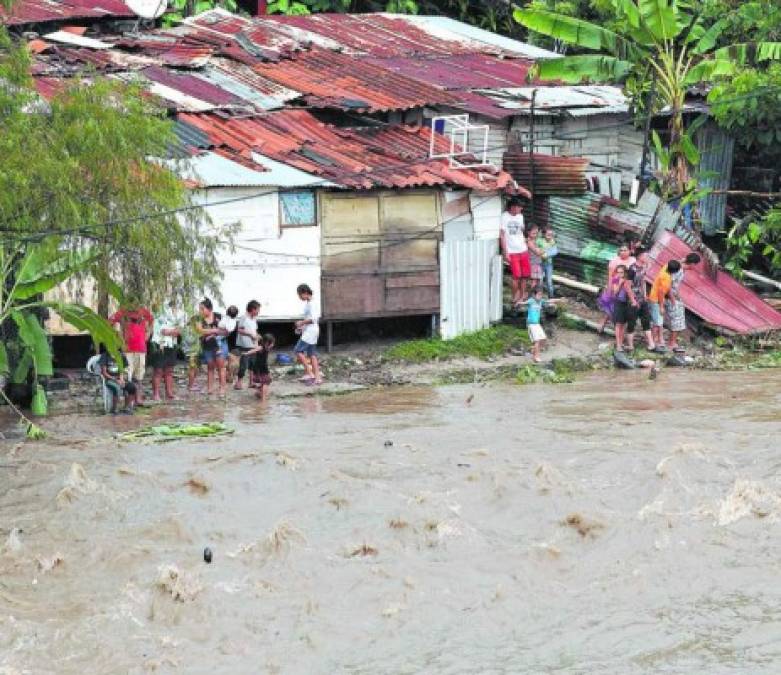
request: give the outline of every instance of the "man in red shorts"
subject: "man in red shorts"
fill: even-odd
[[[526,290],[527,282],[531,275],[531,268],[524,230],[525,225],[522,212],[523,208],[521,203],[517,200],[511,200],[501,218],[500,238],[501,250],[510,267],[512,279],[512,304],[517,307],[527,299],[527,294]]]

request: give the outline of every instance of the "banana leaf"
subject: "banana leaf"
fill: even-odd
[[[68,323],[78,329],[89,333],[96,345],[105,345],[106,349],[116,361],[120,362],[120,350],[122,346],[122,339],[109,323],[90,309],[81,305],[59,302],[40,303],[53,309]]]
[[[535,9],[515,9],[514,14],[516,21],[530,30],[573,44],[593,50],[604,50],[609,52],[614,56],[625,58],[636,50],[635,46],[618,34],[595,24],[547,10]]]
[[[642,23],[655,39],[659,41],[671,40],[677,36],[683,29],[688,21],[680,21],[681,14],[669,0],[638,0],[638,7]]]
[[[25,300],[45,292],[53,288],[78,272],[85,271],[95,258],[95,253],[91,248],[78,251],[60,250],[55,241],[31,245],[20,264],[16,283],[13,293],[13,299]]]
[[[559,80],[569,83],[578,83],[586,81],[600,82],[611,81],[619,81],[625,78],[632,69],[632,64],[614,57],[599,55],[577,55],[541,61],[534,67],[533,72],[539,78],[545,80]]]
[[[30,369],[33,365],[33,361],[31,353],[29,349],[25,349],[15,368],[11,378],[11,381],[15,384],[22,384],[27,382],[28,376]]]
[[[201,437],[210,437],[231,434],[235,431],[221,422],[207,422],[205,423],[175,423],[143,427],[134,431],[125,432],[117,435],[117,439],[128,441],[151,438],[158,442],[162,442],[184,438]]]
[[[692,51],[695,54],[701,55],[711,51],[715,46],[718,39],[729,23],[727,19],[722,18],[705,31]]]
[[[781,59],[781,42],[758,42],[754,43],[747,43],[735,44],[718,49],[714,53],[716,60],[727,60],[744,64],[752,64],[770,60],[777,60]]]
[[[48,338],[37,316],[28,312],[12,310],[11,317],[17,325],[19,330],[19,337],[25,347],[30,353],[36,376],[53,376],[52,356]]]

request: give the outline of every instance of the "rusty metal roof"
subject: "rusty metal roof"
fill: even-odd
[[[215,151],[250,167],[254,166],[256,154],[260,154],[326,180],[358,189],[447,185],[455,185],[478,190],[502,189],[512,181],[507,173],[486,168],[479,171],[452,169],[447,161],[428,159],[430,129],[397,126],[375,129],[341,129],[322,123],[306,110],[285,110],[258,117],[229,119],[212,114],[181,114],[180,119],[208,134]],[[449,147],[449,140],[439,137],[438,148]]]
[[[17,0],[9,11],[0,7],[0,23],[9,26],[14,26],[28,24],[88,19],[97,19],[111,17],[123,18],[136,16],[121,0],[98,0],[91,2],[84,0],[69,0],[65,1],[47,0]]]
[[[580,195],[586,192],[587,186],[585,173],[590,161],[585,158],[553,156],[535,153],[532,160],[529,153],[518,149],[511,149],[504,153],[503,162],[504,169],[510,173],[516,181],[526,186],[536,195]],[[534,179],[532,182],[532,164],[534,169]]]
[[[397,73],[390,72],[366,60],[318,48],[314,48],[310,51],[298,53],[295,58],[282,60],[276,63],[262,63],[254,66],[254,71],[285,86],[302,91],[309,106],[366,112],[401,110],[437,104],[452,105],[458,101],[455,97],[439,88]]]
[[[704,265],[699,265],[696,269],[687,271],[680,289],[680,295],[686,308],[710,324],[741,334],[759,333],[781,329],[781,314],[725,272],[718,270],[715,276],[711,276],[702,269]],[[649,252],[652,263],[649,272],[649,282],[671,259],[682,260],[694,250],[673,233],[665,230]]]

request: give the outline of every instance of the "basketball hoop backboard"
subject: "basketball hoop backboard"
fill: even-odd
[[[448,159],[451,167],[456,169],[477,168],[488,166],[488,125],[475,125],[470,123],[468,114],[437,116],[431,119],[430,159]],[[436,132],[449,139],[449,150],[444,152],[436,146]],[[463,162],[460,158],[466,158]]]

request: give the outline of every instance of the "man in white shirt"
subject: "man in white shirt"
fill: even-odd
[[[509,263],[512,279],[512,297],[513,305],[517,306],[525,301],[527,297],[527,281],[531,275],[531,265],[525,235],[525,225],[523,215],[523,205],[517,200],[511,200],[501,218],[500,237],[501,249],[505,259]]]
[[[260,303],[255,300],[251,300],[246,307],[246,313],[238,319],[237,326],[236,348],[240,355],[239,368],[234,388],[238,390],[242,389],[242,381],[248,369],[250,356],[245,353],[256,347],[258,338],[257,328],[257,318],[260,308]]]

